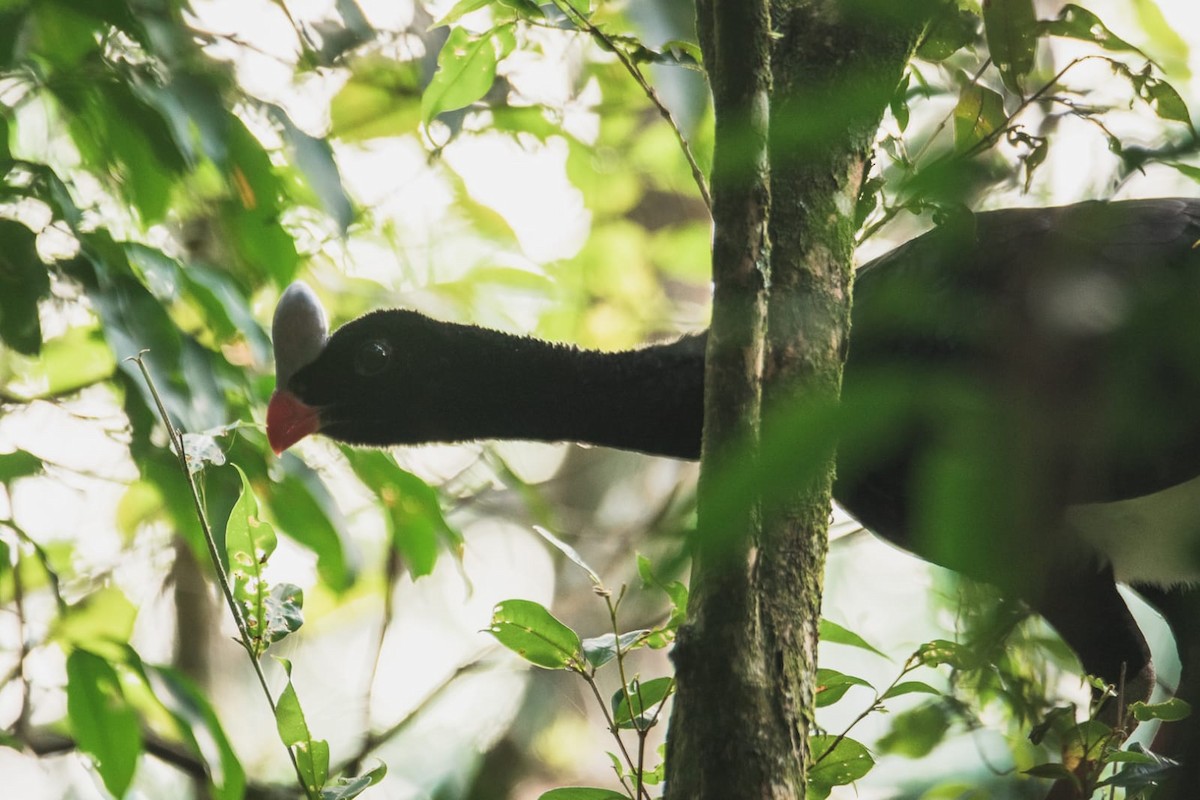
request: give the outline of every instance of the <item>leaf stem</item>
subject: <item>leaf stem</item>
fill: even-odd
[[[174,426],[158,392],[144,359],[149,350],[142,350],[136,355],[125,359],[137,364],[150,391],[161,419],[165,425],[181,469],[187,481],[193,501],[194,507],[221,590],[238,629],[240,638],[239,642],[247,654],[263,692],[274,715],[276,710],[276,702],[269,687],[260,660],[255,657],[249,629],[233,595],[232,587],[209,523],[196,483],[187,463],[182,431]],[[305,779],[293,750],[289,745],[286,749],[300,784],[307,796],[315,800],[315,796],[309,793]]]
[[[607,704],[601,694],[593,676],[583,669],[578,671],[592,691],[604,716],[607,726],[614,737],[629,768],[634,769],[635,763],[620,736],[619,729],[609,711]],[[623,787],[628,793],[633,791],[626,783],[624,776],[617,775]],[[644,796],[649,800],[646,792],[643,787],[640,793],[636,793],[636,797]]]
[[[613,52],[626,70],[634,79],[645,94],[671,128],[689,166],[706,208],[712,213],[712,200],[707,181],[692,151],[689,143],[671,113],[635,62],[611,37],[565,0],[552,0],[554,6],[575,25],[595,39],[605,48]]]

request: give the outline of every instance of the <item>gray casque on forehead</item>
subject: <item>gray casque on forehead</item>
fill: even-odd
[[[273,318],[272,335],[275,360],[276,388],[282,390],[295,372],[318,357],[322,350],[328,337],[328,323],[325,313],[312,289],[302,281],[294,281],[281,296]]]

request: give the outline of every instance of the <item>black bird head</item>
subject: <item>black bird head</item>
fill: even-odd
[[[517,338],[469,326],[433,320],[414,311],[394,309],[375,311],[349,322],[327,337],[325,315],[313,291],[302,282],[294,282],[281,296],[273,322],[277,385],[267,411],[267,432],[270,445],[277,455],[314,432],[351,444],[383,446],[476,438],[468,427],[473,419],[487,415],[489,398],[513,378],[496,360],[497,353],[506,352]]]

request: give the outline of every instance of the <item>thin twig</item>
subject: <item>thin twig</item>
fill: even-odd
[[[707,181],[692,151],[689,143],[671,113],[635,62],[607,34],[564,0],[551,0],[554,4],[571,22],[597,40],[607,49],[613,52],[626,70],[634,79],[671,128],[687,161],[704,203],[711,214],[712,208],[712,200]]]
[[[619,747],[627,765],[633,770],[634,762],[619,734],[619,730],[613,717],[609,712],[607,704],[601,694],[593,676],[582,670],[579,673],[591,689],[604,716],[608,727]],[[625,778],[618,773],[618,778],[626,791],[632,791],[626,783]]]
[[[211,779],[210,770],[204,762],[192,754],[180,748],[177,743],[166,739],[143,727],[141,733],[144,752],[190,776],[201,779]],[[78,743],[71,737],[49,728],[39,728],[31,731],[21,740],[28,751],[39,757],[44,757],[73,752],[78,749]],[[246,800],[290,800],[296,795],[291,785],[277,785],[248,781],[244,791]]]
[[[372,752],[381,745],[389,741],[401,732],[415,719],[416,715],[426,708],[452,686],[457,679],[464,674],[481,668],[485,653],[481,653],[471,660],[461,665],[434,688],[408,712],[399,720],[377,735],[368,730],[356,753],[342,764],[331,770],[331,774],[345,774],[357,771],[356,767]]]
[[[46,574],[48,583],[55,600],[57,610],[60,616],[65,615],[68,609],[68,605],[61,592],[61,585],[58,575],[52,568],[49,554],[18,524],[11,518],[0,519],[0,527],[8,528],[15,533],[19,541],[32,549],[38,561]]]
[[[21,683],[21,701],[19,713],[14,725],[14,730],[18,736],[23,737],[27,727],[31,710],[31,688],[29,679],[25,671],[26,661],[30,651],[27,639],[27,625],[24,601],[24,583],[22,577],[21,560],[18,556],[17,562],[12,571],[14,601],[17,621],[17,633],[19,640],[18,660],[16,667],[17,676]]]
[[[872,712],[879,708],[885,696],[899,684],[900,680],[922,665],[914,656],[907,661],[902,670],[887,688],[881,693],[877,692],[873,702],[850,722],[834,739],[828,748],[822,753],[814,758],[814,766],[835,750],[838,745],[846,738],[852,729]]]
[[[1082,62],[1095,59],[1108,60],[1104,55],[1088,55],[1073,59],[1035,92],[1022,100],[1015,110],[1007,116],[1005,123],[981,138],[970,147],[953,157],[959,160],[967,160],[992,147],[1006,134],[1016,129],[1014,122],[1029,106],[1042,99],[1050,89],[1058,84],[1068,71]],[[904,208],[900,206],[885,206],[883,215],[862,231],[857,240],[859,245],[875,234]],[[938,124],[932,133],[913,156],[911,163],[914,168],[954,114],[953,108]],[[983,72],[992,62],[990,58],[985,61],[972,77],[969,85],[975,85],[981,77]],[[899,191],[903,191],[906,180],[901,182],[901,186]],[[915,170],[908,172],[908,176],[917,174]]]
[[[205,508],[188,464],[181,431],[174,426],[158,392],[144,360],[148,350],[143,350],[136,355],[125,359],[137,364],[150,391],[175,451],[181,469],[187,481],[193,501],[195,510],[221,590],[239,631],[240,643],[246,652],[274,716],[276,712],[276,702],[269,687],[259,659],[254,655],[253,640],[249,628],[233,595],[231,584],[206,515]],[[287,752],[301,786],[307,795],[311,796],[308,786],[292,747],[286,746]]]

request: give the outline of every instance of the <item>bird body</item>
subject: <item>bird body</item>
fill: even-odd
[[[1125,678],[1128,698],[1147,697],[1154,679],[1147,646],[1117,589],[1114,576],[1148,589],[1200,582],[1200,200],[1160,199],[983,212],[952,221],[863,266],[857,276],[842,396],[845,409],[834,497],[870,530],[932,561],[994,584],[1041,612],[1078,654],[1086,670],[1114,683]],[[268,435],[277,453],[314,431],[354,444],[384,445],[495,439],[577,441],[681,458],[698,458],[702,430],[705,333],[624,353],[598,353],[430,319],[409,310],[371,312],[339,329],[320,348],[302,347],[307,363],[286,363],[268,414]],[[276,316],[276,345],[311,314],[313,297],[292,303],[285,294]],[[855,435],[879,428],[878,419],[889,420],[883,436]]]

